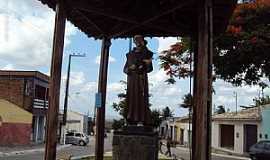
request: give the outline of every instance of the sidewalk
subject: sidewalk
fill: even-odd
[[[5,157],[9,156],[18,155],[27,154],[37,152],[43,152],[45,151],[45,147],[44,144],[30,144],[32,145],[22,146],[6,147],[0,146],[0,157]],[[59,145],[57,146],[57,150],[60,150],[67,147],[72,146],[69,144],[65,145]]]
[[[230,158],[240,160],[250,160],[250,158],[242,156],[232,155],[225,154],[215,153],[212,152],[212,156],[226,158]],[[175,149],[180,150],[184,152],[190,153],[189,152],[189,148],[178,146],[176,146]]]

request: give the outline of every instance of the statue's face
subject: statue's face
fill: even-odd
[[[136,37],[134,38],[134,42],[137,48],[138,47],[144,46],[144,38],[142,37]]]

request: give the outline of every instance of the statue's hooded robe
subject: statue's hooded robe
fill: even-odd
[[[126,117],[129,124],[133,124],[142,123],[145,125],[150,125],[152,120],[151,119],[151,113],[149,107],[149,97],[148,80],[147,73],[151,72],[153,69],[152,62],[147,64],[148,63],[143,62],[143,60],[151,60],[153,55],[154,54],[145,47],[139,48],[135,47],[132,51],[127,54],[126,53],[127,60],[124,69],[124,71],[127,75],[127,95],[128,113],[127,117]],[[135,65],[135,69],[133,69],[129,68],[133,65]]]

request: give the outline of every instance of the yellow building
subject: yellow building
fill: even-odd
[[[32,126],[32,114],[12,103],[3,99],[0,99],[0,145],[6,145],[25,144],[29,144],[31,140]]]

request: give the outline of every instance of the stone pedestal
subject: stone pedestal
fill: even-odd
[[[158,160],[158,134],[151,129],[153,128],[149,128],[142,126],[129,126],[122,129],[124,130],[119,131],[115,131],[113,137],[113,160]]]

